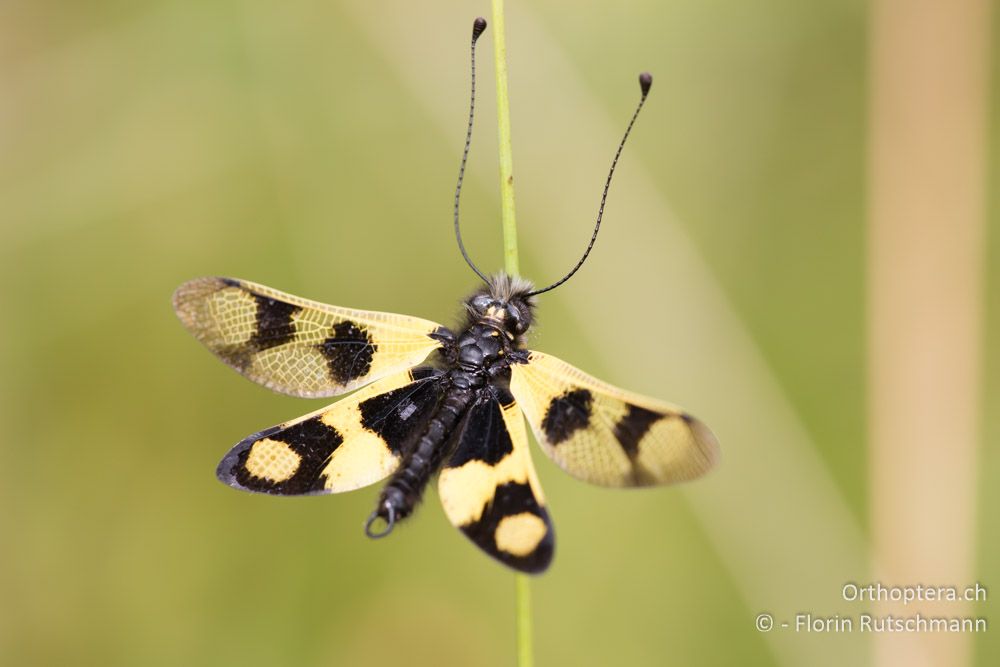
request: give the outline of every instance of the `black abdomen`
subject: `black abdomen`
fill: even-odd
[[[369,518],[365,529],[369,537],[381,537],[389,533],[396,522],[410,515],[418,503],[431,477],[439,468],[447,453],[449,436],[471,403],[476,391],[464,383],[466,387],[452,385],[445,395],[435,414],[431,417],[423,434],[410,451],[405,452],[401,466],[392,476],[380,495],[376,510]],[[374,532],[371,526],[377,517],[386,522],[386,527],[380,532]]]

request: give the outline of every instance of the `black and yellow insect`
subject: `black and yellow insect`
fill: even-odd
[[[438,491],[448,519],[485,552],[516,570],[537,573],[549,566],[554,550],[553,528],[528,451],[525,416],[544,452],[568,473],[587,482],[610,487],[650,486],[694,479],[709,470],[718,458],[718,444],[709,429],[678,407],[617,389],[549,355],[526,349],[525,336],[532,323],[536,296],[565,282],[583,264],[596,236],[615,163],[650,88],[651,77],[641,76],[642,97],[612,164],[590,246],[572,271],[551,286],[536,290],[527,281],[501,274],[488,279],[468,258],[458,234],[459,248],[471,267],[486,283],[466,300],[467,319],[456,333],[431,321],[402,315],[341,308],[299,298],[250,282],[225,278],[202,278],[184,284],[174,294],[174,307],[183,324],[216,355],[250,379],[278,392],[304,397],[326,397],[359,390],[328,407],[249,436],[233,447],[218,466],[218,478],[237,489],[280,495],[328,494],[352,490],[389,478],[364,529],[370,537],[382,537],[413,511],[431,478],[438,473]],[[475,43],[486,22],[477,18],[472,39],[473,80],[469,130],[456,193],[455,226],[458,231],[458,198],[469,145],[475,96]],[[433,353],[433,364],[421,365]]]

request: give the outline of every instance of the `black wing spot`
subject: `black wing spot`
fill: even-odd
[[[497,487],[493,499],[487,506],[479,520],[460,527],[463,533],[492,556],[511,567],[524,572],[537,573],[544,571],[549,565],[554,553],[554,535],[546,510],[539,505],[530,486],[526,483],[508,482]],[[529,513],[540,518],[546,526],[546,534],[532,552],[523,556],[518,556],[499,549],[496,543],[496,530],[502,520],[509,516],[514,516],[523,513]]]
[[[257,303],[256,322],[256,328],[249,342],[255,350],[266,350],[292,341],[295,334],[295,328],[292,319],[293,315],[300,310],[298,306],[257,294],[251,294]]]
[[[576,432],[587,427],[591,417],[593,397],[590,391],[585,388],[567,392],[552,400],[542,421],[541,425],[547,439],[552,445],[556,445],[567,440]]]
[[[423,426],[433,413],[443,394],[443,388],[440,381],[441,372],[430,368],[414,370],[411,376],[415,378],[419,375],[423,377],[404,387],[374,396],[360,403],[361,423],[363,427],[381,437],[392,452],[399,455],[406,449],[407,444],[419,437]]]
[[[318,415],[287,428],[268,434],[271,429],[252,438],[239,453],[229,473],[239,485],[249,490],[278,494],[297,495],[320,491],[324,489],[326,480],[322,472],[334,451],[343,443],[343,436],[335,429],[325,424]],[[302,459],[294,475],[285,481],[279,482],[259,478],[251,474],[246,468],[246,462],[253,445],[264,438],[269,438],[286,444]]]
[[[318,345],[326,360],[330,376],[339,384],[345,385],[364,376],[369,372],[374,355],[378,348],[365,328],[350,320],[346,320],[337,324],[333,327],[331,336]]]
[[[626,413],[614,427],[614,434],[623,449],[630,459],[634,461],[638,455],[639,443],[654,423],[663,417],[661,414],[635,405],[630,404]]]
[[[482,461],[491,466],[496,465],[513,451],[513,444],[501,411],[500,403],[492,395],[488,394],[470,408],[456,431],[455,443],[451,446],[453,453],[446,466],[450,468],[457,468],[472,460]]]

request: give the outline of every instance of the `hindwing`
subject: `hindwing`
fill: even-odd
[[[187,282],[177,289],[173,298],[175,311],[187,329],[223,361],[254,381],[282,393],[303,397],[320,397],[338,395],[418,364],[442,344],[433,335],[447,330],[433,322],[403,315],[341,308],[292,296],[248,281],[210,277]]]
[[[527,437],[521,410],[507,391],[491,386],[482,391],[465,414],[452,437],[452,454],[442,467],[438,484],[440,498],[448,519],[486,553],[515,569],[535,574],[546,569],[551,561],[554,549],[554,534],[527,446]]]
[[[428,368],[417,368],[384,378],[328,407],[249,436],[231,449],[218,466],[217,473],[220,480],[236,488],[249,491],[282,495],[327,494],[350,491],[376,482],[388,476],[398,467],[402,454],[421,433],[443,395],[440,371]]]
[[[647,486],[680,482],[700,477],[717,463],[719,452],[717,440],[705,425],[676,406],[625,391],[596,379],[552,356],[532,351],[526,364],[512,365],[511,389],[546,454],[571,475],[591,483],[612,487]]]

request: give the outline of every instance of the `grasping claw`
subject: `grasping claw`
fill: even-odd
[[[393,530],[396,518],[396,513],[394,508],[389,502],[385,502],[382,506],[374,511],[367,520],[365,526],[365,532],[368,537],[374,539],[382,538],[390,534]],[[373,525],[377,519],[382,519],[386,524],[385,528],[378,532],[373,530]]]

